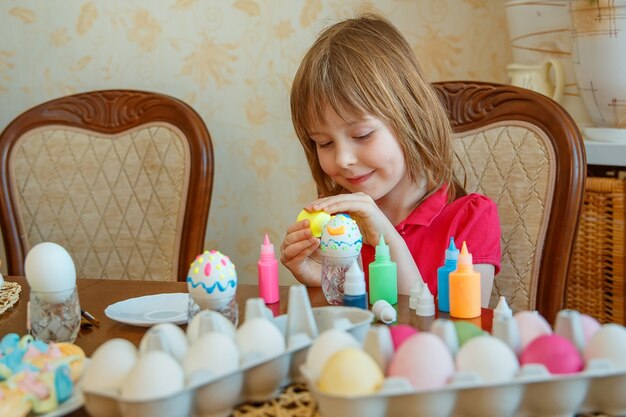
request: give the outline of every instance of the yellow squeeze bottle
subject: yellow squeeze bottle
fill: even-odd
[[[466,242],[464,241],[457,262],[457,269],[449,274],[450,316],[458,318],[474,318],[481,316],[481,286],[480,273],[473,269],[472,256],[467,249]]]

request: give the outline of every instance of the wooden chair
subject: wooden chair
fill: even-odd
[[[450,115],[455,133],[454,149],[458,158],[454,172],[467,191],[485,194],[497,203],[502,227],[502,269],[495,279],[490,306],[494,308],[500,296],[505,296],[514,310],[537,310],[551,322],[564,304],[568,273],[582,203],[586,173],[586,163],[582,137],[574,121],[561,106],[545,96],[516,87],[477,82],[442,82],[434,84]]]
[[[12,121],[0,135],[0,221],[10,275],[24,275],[24,258],[32,246],[43,241],[52,241],[64,246],[73,257],[79,278],[107,278],[149,280],[185,280],[190,263],[203,249],[213,183],[213,152],[209,132],[199,115],[188,105],[172,97],[156,93],[126,90],[109,90],[89,92],[55,99],[28,110]]]

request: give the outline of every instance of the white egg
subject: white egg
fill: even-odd
[[[195,315],[187,326],[186,333],[188,342],[190,346],[192,345],[203,335],[210,332],[218,332],[227,336],[233,340],[235,339],[236,329],[232,322],[220,313],[210,310],[202,310]]]
[[[149,351],[158,350],[162,351],[170,355],[181,363],[188,350],[188,345],[185,333],[179,326],[171,323],[161,323],[152,327],[146,332],[141,341],[139,347],[139,351],[142,355]]]
[[[318,379],[327,361],[334,353],[347,348],[360,348],[361,346],[357,339],[349,333],[342,330],[334,329],[323,331],[318,337],[307,352],[305,363],[307,370],[315,381]]]
[[[456,367],[458,371],[464,371],[474,373],[480,376],[482,382],[487,383],[500,383],[510,381],[515,375],[519,368],[519,362],[515,354],[510,347],[498,338],[488,335],[474,337],[467,341],[459,350],[456,357]]]
[[[199,305],[201,309],[220,310],[227,306],[235,295],[237,284],[237,276],[234,265],[228,257],[216,250],[211,250],[203,253],[197,256],[191,265],[186,279],[189,293],[195,303]]]
[[[286,349],[284,337],[276,325],[266,318],[258,317],[244,322],[238,329],[236,335],[236,342],[241,354],[242,361],[254,360],[262,358],[269,358],[283,353]]]
[[[221,333],[215,332],[211,332],[203,335],[191,346],[183,360],[183,367],[188,382],[198,381],[207,377],[211,379],[216,378],[229,373],[239,368],[240,357],[238,348],[233,339]]]
[[[121,388],[121,398],[124,400],[133,400],[137,401],[164,398],[181,391],[184,387],[184,373],[182,367],[173,357],[162,351],[149,351],[141,356],[129,373]]]
[[[48,293],[43,295],[44,300],[51,303],[60,303],[66,300],[71,294],[76,285],[76,271],[74,263],[69,253],[61,246],[52,242],[42,242],[31,248],[26,257],[25,262],[25,276],[31,290],[39,292]]]
[[[93,353],[89,364],[86,368],[82,381],[83,389],[88,392],[103,393],[118,392],[131,369],[133,368],[137,361],[138,354],[137,349],[132,343],[124,339],[116,338],[107,341],[100,345]]]
[[[604,325],[597,330],[590,339],[587,344],[584,351],[584,357],[587,362],[593,359],[604,359],[610,362],[616,370],[622,372],[626,370],[626,354],[623,352],[626,345],[626,329],[621,325],[613,323],[609,323]]]

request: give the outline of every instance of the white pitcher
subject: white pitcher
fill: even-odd
[[[509,84],[520,87],[529,89],[547,96],[558,102],[562,100],[565,79],[563,67],[560,61],[556,60],[547,60],[540,64],[534,65],[529,65],[514,63],[508,65],[507,68],[509,80]],[[554,84],[551,80],[550,73],[553,69],[554,73]]]

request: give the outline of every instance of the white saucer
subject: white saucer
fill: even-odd
[[[626,129],[611,128],[607,128],[585,127],[583,130],[583,134],[585,138],[591,140],[596,141],[616,143],[626,143]]]
[[[132,298],[109,305],[104,311],[106,316],[116,321],[123,323],[137,326],[148,327],[160,323],[186,324],[188,320],[188,309],[189,293],[165,293],[159,294]]]

